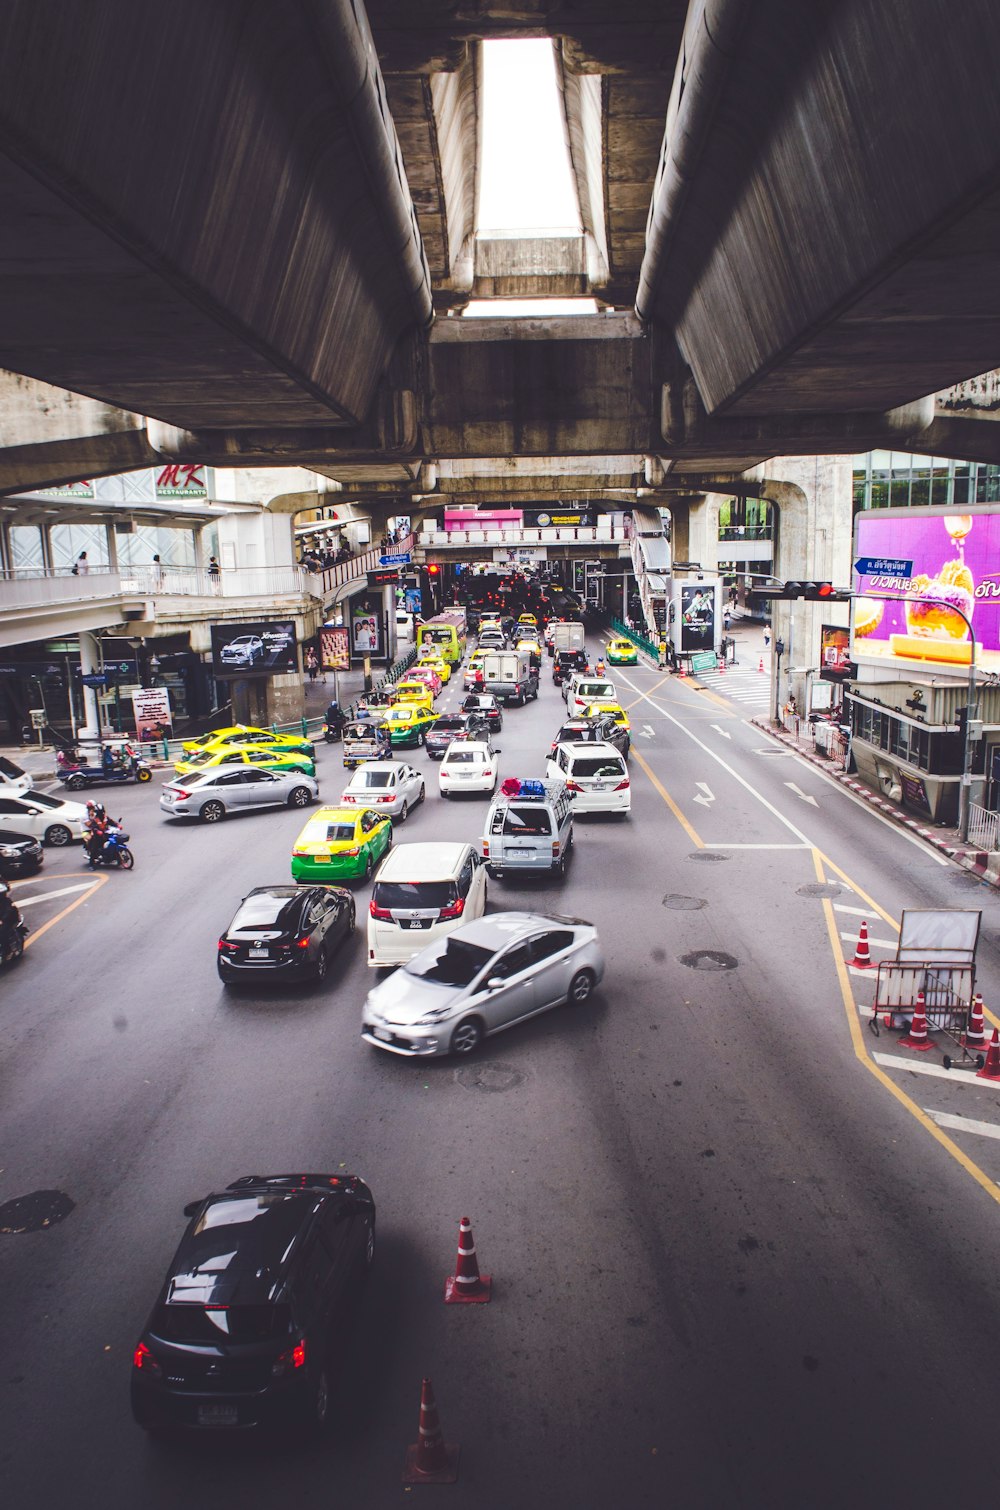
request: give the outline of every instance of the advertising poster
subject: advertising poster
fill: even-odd
[[[852,659],[888,664],[911,675],[918,668],[963,672],[970,666],[974,634],[978,670],[1000,672],[1000,514],[993,512],[946,513],[915,510],[872,511],[858,515],[855,532],[855,561],[870,570],[854,573],[854,589],[859,595],[852,604]]]
[[[348,670],[350,665],[350,641],[349,630],[343,626],[328,626],[324,625],[320,632],[323,669],[337,671]]]
[[[372,609],[362,603],[351,607],[351,653],[356,658],[370,657],[376,659],[384,657],[384,649],[382,633],[382,617],[380,609]]]
[[[680,602],[681,652],[712,651],[715,647],[715,606],[713,585],[697,584],[683,584],[680,589]]]
[[[820,672],[828,679],[843,679],[848,676],[850,661],[850,630],[841,626],[822,625],[821,632]]]
[[[211,624],[213,672],[216,676],[237,676],[294,673],[298,668],[295,626],[293,621],[268,622]]]
[[[150,742],[172,737],[172,725],[169,692],[167,688],[134,689],[131,694],[136,734],[140,742]]]

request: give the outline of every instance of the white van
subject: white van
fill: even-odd
[[[574,813],[615,812],[625,816],[630,812],[631,800],[630,781],[625,759],[612,744],[582,742],[558,744],[547,764],[547,777],[564,781],[572,797]]]
[[[487,893],[486,874],[477,851],[468,843],[426,842],[397,845],[389,851],[375,876],[367,928],[368,966],[376,969],[401,965],[431,942],[484,913]]]
[[[582,716],[587,706],[593,703],[618,703],[619,699],[613,681],[596,677],[589,673],[577,673],[571,677],[565,688],[565,697],[569,718]]]

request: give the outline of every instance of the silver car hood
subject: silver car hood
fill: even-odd
[[[368,993],[367,1006],[379,1018],[398,1025],[413,1025],[430,1010],[457,1006],[468,990],[464,987],[450,987],[430,983],[399,968]]]

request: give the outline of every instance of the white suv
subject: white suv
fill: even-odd
[[[619,701],[613,681],[596,677],[591,673],[575,673],[564,688],[568,718],[581,717],[590,703],[615,703]]]
[[[386,856],[375,877],[367,927],[368,965],[373,968],[401,965],[429,943],[484,913],[487,895],[486,874],[477,852],[467,843],[427,842],[396,845]]]
[[[574,742],[558,744],[547,764],[547,777],[564,780],[573,800],[573,814],[596,812],[615,812],[625,817],[630,811],[631,801],[630,780],[624,758],[613,745],[605,743]]]

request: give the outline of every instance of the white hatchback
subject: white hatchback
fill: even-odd
[[[573,814],[611,812],[625,816],[630,812],[631,800],[630,780],[624,758],[613,745],[604,743],[575,742],[558,744],[548,762],[546,774],[550,778],[563,780],[573,799]]]
[[[491,793],[496,789],[499,770],[499,753],[488,742],[457,738],[447,747],[439,769],[438,778],[441,797],[448,798],[460,792]]]

